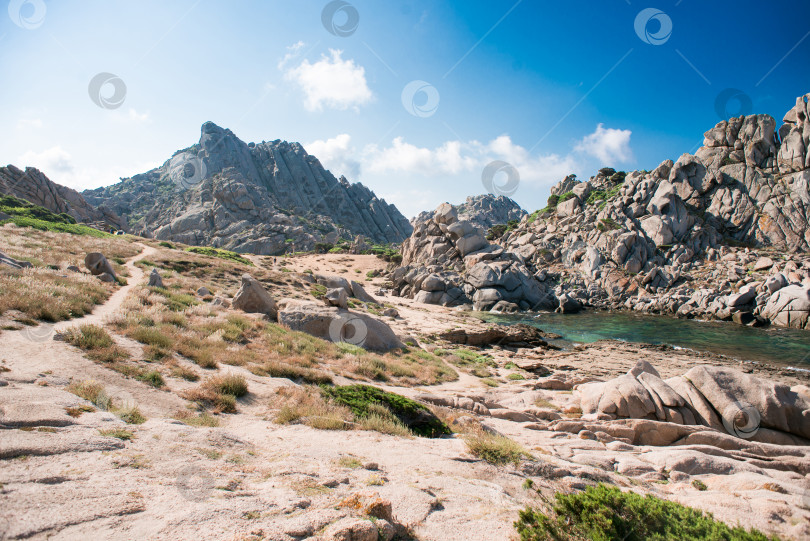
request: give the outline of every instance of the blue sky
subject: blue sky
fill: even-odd
[[[512,197],[529,210],[544,206],[551,185],[571,171],[585,179],[604,165],[626,170],[654,168],[662,160],[697,150],[704,132],[719,121],[717,97],[730,88],[737,97],[719,106],[730,117],[743,107],[781,119],[799,96],[810,91],[810,2],[799,0],[781,2],[666,0],[650,3],[636,0],[504,1],[358,0],[330,5],[335,13],[328,30],[321,19],[330,2],[176,0],[172,1],[11,0],[7,14],[0,11],[0,123],[0,162],[38,166],[55,181],[80,189],[114,183],[120,177],[146,171],[199,139],[199,126],[208,119],[229,128],[245,141],[282,139],[301,142],[336,174],[365,184],[410,216],[445,201],[460,202],[465,196],[484,192],[481,170],[494,159],[513,165],[521,179]],[[89,95],[88,84],[99,73],[111,73],[126,85],[123,101],[100,107]],[[114,86],[102,86],[102,97],[112,97]],[[502,174],[495,178],[496,189],[507,178]]]

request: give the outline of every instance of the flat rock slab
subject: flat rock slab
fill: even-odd
[[[63,407],[50,403],[6,403],[0,405],[0,426],[13,427],[13,428],[24,427],[35,427],[39,426],[62,427],[75,424],[73,418],[68,415]]]
[[[124,443],[116,438],[99,436],[95,430],[70,430],[51,433],[47,432],[12,430],[0,430],[0,459],[7,459],[22,456],[46,456],[74,452],[107,451],[124,448]]]

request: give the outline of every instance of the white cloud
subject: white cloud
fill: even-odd
[[[49,171],[60,173],[71,173],[74,169],[74,165],[72,161],[71,155],[60,146],[56,146],[38,153],[30,150],[18,157],[18,161],[23,167],[32,166],[38,168],[47,175]]]
[[[586,136],[581,140],[575,148],[576,151],[583,152],[597,158],[606,166],[629,162],[634,158],[630,146],[631,131],[618,129],[606,128],[600,123],[597,127],[594,133]]]
[[[289,62],[299,56],[301,51],[305,45],[304,41],[299,41],[292,45],[287,47],[287,52],[283,58],[279,61],[278,65],[278,69],[283,71],[286,67]]]
[[[519,172],[520,186],[514,194],[526,208],[535,209],[545,205],[548,189],[569,174],[579,175],[602,166],[614,159],[627,161],[632,158],[629,130],[607,129],[600,124],[594,132],[577,141],[566,152],[535,154],[513,141],[509,135],[501,135],[487,142],[472,140],[448,140],[431,147],[419,146],[409,142],[402,136],[396,137],[387,145],[368,144],[359,149],[352,145],[352,137],[345,133],[324,141],[317,141],[304,145],[308,151],[319,158],[325,166],[337,174],[343,173],[353,182],[362,181],[389,202],[394,203],[406,216],[414,216],[421,211],[432,208],[444,200],[459,202],[466,196],[484,193],[487,189],[482,182],[482,174],[486,166],[496,160],[507,162]]]
[[[322,111],[324,106],[335,109],[342,110],[364,104],[372,99],[372,93],[367,84],[365,76],[365,68],[356,64],[352,59],[342,60],[342,51],[330,49],[330,56],[323,55],[319,61],[312,63],[305,59],[299,66],[287,70],[284,75],[286,79],[297,84],[305,95],[304,107],[310,111]]]
[[[160,165],[159,163],[149,162],[138,162],[131,165],[117,165],[105,168],[101,168],[93,166],[81,168],[76,166],[71,154],[58,145],[40,152],[29,151],[19,156],[16,165],[22,168],[30,166],[35,167],[47,176],[51,181],[80,191],[101,186],[113,184],[123,177],[128,177],[134,174],[150,170]]]
[[[350,181],[355,181],[359,178],[361,170],[361,163],[352,157],[355,153],[354,149],[351,145],[351,138],[349,134],[340,134],[334,138],[323,140],[317,140],[310,143],[306,143],[304,146],[308,153],[318,158],[324,167],[329,170],[338,177],[342,175],[346,176]]]
[[[522,181],[540,185],[549,185],[556,182],[577,168],[577,162],[571,155],[565,156],[554,154],[532,156],[524,147],[514,144],[508,135],[502,135],[486,144],[475,141],[448,141],[433,149],[420,147],[408,143],[401,137],[395,138],[390,147],[380,149],[375,145],[369,145],[364,150],[364,167],[369,173],[382,174],[389,172],[407,173],[428,177],[453,176],[462,174],[479,178],[484,167],[493,160],[501,160],[510,164],[518,170]]]

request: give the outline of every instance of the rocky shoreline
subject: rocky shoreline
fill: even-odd
[[[729,320],[746,325],[774,325],[802,329],[810,328],[810,257],[806,254],[810,232],[808,221],[810,174],[808,96],[799,97],[777,133],[774,119],[766,115],[754,115],[723,121],[705,134],[704,146],[694,155],[684,154],[677,162],[665,161],[653,171],[617,172],[606,167],[585,183],[569,175],[553,188],[548,207],[526,216],[494,242],[489,242],[481,228],[460,218],[456,206],[441,204],[431,218],[416,223],[413,235],[403,243],[403,265],[390,274],[393,293],[425,303],[506,312],[548,309],[572,313],[586,306],[698,318]]]

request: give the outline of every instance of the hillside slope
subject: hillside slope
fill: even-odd
[[[94,225],[101,229],[126,229],[126,223],[114,212],[102,205],[97,208],[88,203],[82,195],[70,188],[58,184],[52,181],[36,168],[28,167],[24,171],[12,165],[0,168],[0,195],[7,195],[24,200],[58,214],[66,214],[72,217],[78,222]]]

